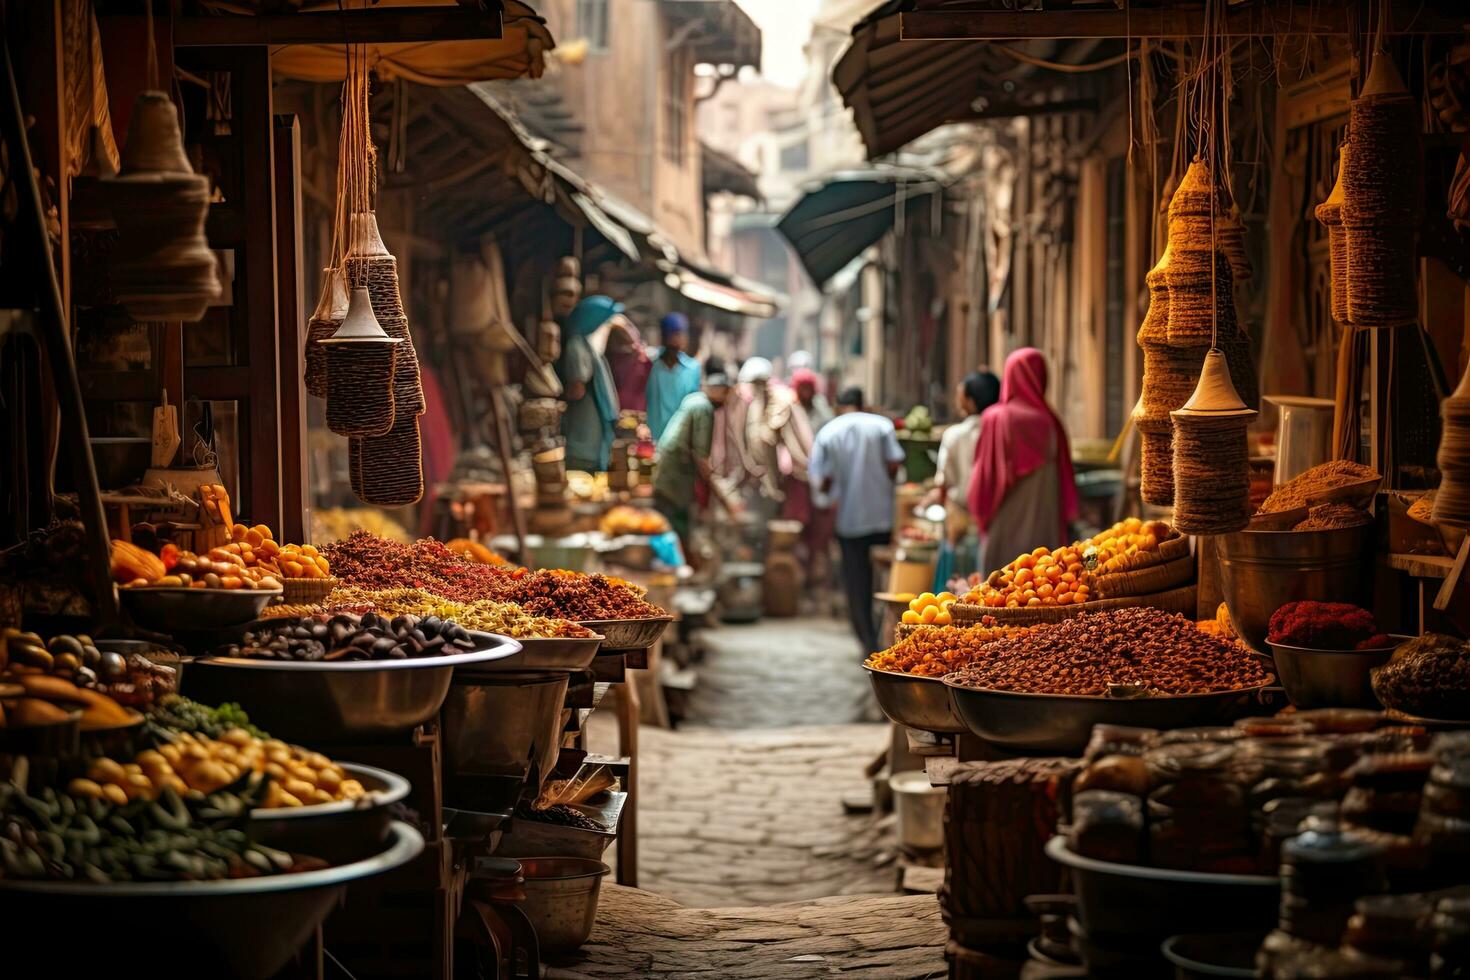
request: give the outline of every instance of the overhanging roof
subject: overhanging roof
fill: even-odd
[[[756,175],[733,157],[701,141],[703,190],[706,194],[723,191],[751,198],[758,201],[763,199]]]
[[[818,288],[892,228],[899,209],[915,198],[943,192],[943,176],[936,171],[905,167],[876,167],[836,173],[812,183],[776,225],[790,243]]]
[[[698,63],[760,68],[762,40],[760,29],[735,0],[661,0],[661,7],[675,29],[688,31],[682,43],[692,46]]]

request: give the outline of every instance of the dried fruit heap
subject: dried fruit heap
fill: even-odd
[[[1427,634],[1406,643],[1397,650],[1388,664],[1374,671],[1372,684],[1374,693],[1385,706],[1420,717],[1451,720],[1470,720],[1470,650],[1465,641],[1438,634]]]
[[[996,571],[966,595],[965,602],[996,608],[1034,607],[1078,604],[1098,597],[1095,593],[1095,577],[1146,567],[1159,561],[1158,547],[1161,542],[1177,536],[1173,529],[1164,521],[1144,522],[1138,518],[1129,518],[1087,540],[1076,542],[1053,551],[1041,546]]]
[[[954,681],[965,687],[1029,693],[1103,696],[1113,684],[1134,687],[1156,695],[1178,695],[1237,690],[1263,685],[1268,678],[1256,658],[1238,646],[1205,634],[1184,617],[1144,607],[1077,615],[1060,623],[1037,626],[1023,633],[1005,636],[987,645],[984,657],[952,677]]]
[[[884,651],[872,654],[865,663],[868,667],[879,670],[931,677],[942,676],[965,667],[986,656],[991,642],[1006,636],[1023,632],[1024,628],[995,628],[989,624],[967,627],[919,626],[908,636]]]

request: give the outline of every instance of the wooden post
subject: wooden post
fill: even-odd
[[[300,165],[301,144],[299,120],[294,114],[275,116],[274,141],[278,355],[281,504],[279,536],[282,541],[309,541],[307,516],[311,503],[308,482],[306,442],[306,396],[303,371],[303,300]]]

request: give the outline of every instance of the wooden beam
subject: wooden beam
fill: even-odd
[[[1085,111],[1089,112],[1098,110],[1098,100],[1091,98],[1082,98],[1032,104],[1024,104],[1013,102],[990,102],[982,109],[973,109],[951,116],[948,122],[963,122],[988,119],[999,119],[1021,117],[1030,117],[1062,113]]]
[[[501,4],[493,2],[484,10],[466,6],[375,8],[355,10],[248,16],[194,16],[175,19],[173,39],[175,46],[261,45],[378,43],[498,39],[503,36]]]
[[[901,40],[1014,40],[1048,38],[1199,38],[1203,30],[1202,13],[1172,8],[1144,9],[1007,11],[951,9],[905,11],[899,14]],[[1367,23],[1358,10],[1301,2],[1232,10],[1227,14],[1224,35],[1242,37],[1281,35],[1347,36],[1353,28],[1364,29]],[[1388,19],[1388,34],[1463,34],[1470,26],[1470,13],[1430,9],[1418,0],[1395,0]]]

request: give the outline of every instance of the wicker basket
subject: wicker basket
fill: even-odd
[[[1192,584],[1152,594],[1093,600],[1086,603],[1063,606],[1012,607],[992,607],[956,602],[950,609],[956,625],[977,622],[985,615],[993,616],[998,626],[1026,626],[1059,622],[1079,614],[1131,607],[1152,607],[1171,613],[1180,613],[1192,619],[1196,613],[1197,587]]]
[[[1195,573],[1194,558],[1186,553],[1183,557],[1137,569],[1096,576],[1092,579],[1092,591],[1101,599],[1146,595],[1167,591],[1189,583],[1193,580]]]
[[[284,578],[282,582],[283,586],[283,599],[285,603],[293,605],[308,605],[322,603],[340,582],[335,578]]]

